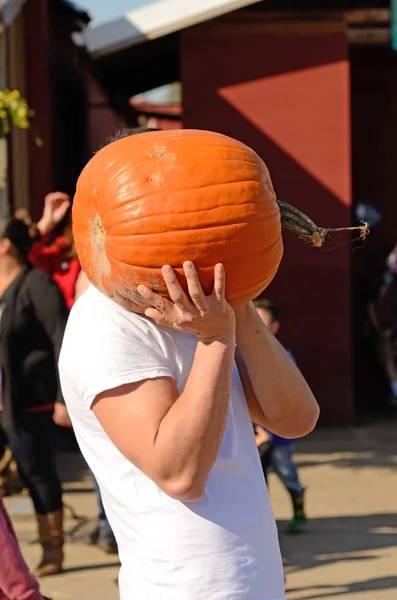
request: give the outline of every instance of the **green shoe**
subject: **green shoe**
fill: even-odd
[[[304,533],[306,526],[306,517],[294,517],[290,523],[288,524],[287,531],[288,534],[299,534]]]
[[[292,520],[289,524],[287,528],[287,533],[292,534],[300,534],[304,532],[307,520],[304,507],[304,493],[300,494],[299,495],[290,491],[293,505],[293,513],[294,515]]]

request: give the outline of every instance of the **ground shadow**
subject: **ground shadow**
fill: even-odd
[[[397,514],[373,514],[369,515],[310,519],[306,533],[301,536],[288,536],[282,535],[287,523],[279,520],[280,542],[285,565],[288,572],[292,573],[300,570],[323,566],[335,563],[345,563],[348,570],[347,562],[366,561],[375,558],[376,551],[397,546]]]
[[[120,562],[116,561],[112,563],[102,563],[86,565],[82,565],[74,567],[72,567],[64,569],[63,574],[74,573],[72,572],[89,571],[109,568],[120,567]]]
[[[322,464],[326,464],[341,468],[365,468],[369,467],[391,469],[395,469],[397,465],[397,440],[395,433],[397,422],[397,415],[389,415],[388,417],[368,425],[347,429],[318,429],[307,437],[296,442],[296,463],[299,468],[317,467]]]
[[[347,596],[353,593],[368,591],[379,591],[397,588],[397,576],[393,576],[389,577],[382,577],[366,580],[345,585],[314,586],[305,589],[309,595],[300,596],[300,600],[318,600],[322,598],[337,597]],[[287,589],[288,593],[301,591],[301,588]],[[312,589],[314,593],[310,593]]]

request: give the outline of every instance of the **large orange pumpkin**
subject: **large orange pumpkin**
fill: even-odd
[[[116,141],[102,149],[89,161],[79,178],[73,206],[73,232],[78,255],[88,279],[106,295],[127,308],[142,304],[142,299],[135,289],[141,283],[166,296],[166,289],[160,271],[163,264],[170,264],[177,272],[179,278],[186,290],[182,267],[184,261],[191,260],[196,264],[204,291],[209,294],[212,290],[214,265],[221,261],[226,267],[227,299],[235,308],[255,298],[273,280],[283,253],[280,214],[267,167],[255,152],[240,142],[217,133],[192,130],[142,132]]]

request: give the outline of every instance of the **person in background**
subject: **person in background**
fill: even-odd
[[[293,508],[293,518],[288,526],[287,531],[292,534],[302,533],[304,531],[307,519],[304,506],[304,495],[305,491],[299,479],[297,469],[293,461],[293,457],[295,446],[295,440],[287,439],[266,431],[264,432],[268,439],[263,441],[267,444],[266,464],[278,475],[291,497]],[[255,301],[254,303],[259,316],[270,332],[276,337],[280,328],[279,310],[269,301],[264,299]],[[294,358],[290,351],[286,350],[290,357],[295,362]]]
[[[29,256],[30,262],[36,267],[44,271],[54,279],[64,296],[69,311],[75,301],[76,283],[81,269],[74,245],[72,233],[71,218],[69,210],[71,204],[69,195],[61,192],[52,192],[45,197],[43,214],[36,226],[37,235]],[[54,235],[54,231],[64,222],[61,235]]]
[[[20,210],[15,213],[16,218],[22,219],[29,227],[30,233],[34,241],[29,257],[31,263],[51,276],[57,284],[64,296],[66,304],[69,310],[90,284],[80,266],[75,249],[69,213],[69,219],[67,215],[71,204],[70,196],[62,192],[51,192],[45,197],[43,215],[36,225],[26,210]],[[98,546],[107,553],[117,553],[117,546],[115,538],[109,524],[105,513],[99,488],[94,476],[91,471],[94,488],[97,498],[99,513],[98,524],[94,532],[89,538],[89,542]],[[54,238],[53,232],[66,218],[66,224],[62,235]],[[51,235],[54,239],[51,244]]]
[[[383,271],[369,280],[366,291],[367,322],[363,332],[366,339],[372,340],[372,346],[376,351],[377,358],[380,362],[386,374],[390,388],[390,394],[388,404],[389,408],[395,409],[397,405],[397,245],[388,257]],[[385,319],[384,312],[388,313]]]
[[[271,464],[271,458],[273,449],[272,444],[272,436],[262,426],[254,424],[255,441],[259,452],[262,468],[266,483],[268,474]]]
[[[93,533],[89,537],[89,543],[96,545],[108,554],[114,554],[118,552],[116,540],[106,515],[99,486],[97,481],[92,471],[90,470],[96,496],[99,514],[98,515],[98,523]],[[81,270],[77,279],[76,286],[76,301],[88,288],[90,284],[88,279],[83,271]]]
[[[40,594],[38,582],[32,577],[21,553],[16,536],[2,499],[0,494],[0,600],[50,600]]]
[[[2,424],[10,447],[17,462],[20,476],[32,499],[38,522],[39,536],[43,551],[42,559],[35,574],[40,577],[55,574],[62,570],[63,558],[63,513],[62,490],[55,463],[55,423],[67,427],[72,426],[62,396],[58,379],[57,363],[68,314],[63,297],[54,281],[42,271],[34,268],[27,260],[31,247],[31,239],[28,226],[16,218],[0,219],[0,297],[1,327],[0,345]]]

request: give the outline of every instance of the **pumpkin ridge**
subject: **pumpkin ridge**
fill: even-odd
[[[174,190],[172,192],[173,196],[184,194],[191,192],[193,193],[199,190],[204,190],[221,186],[231,186],[252,183],[257,185],[261,188],[264,187],[268,190],[264,182],[253,180],[245,180],[241,182],[239,181],[215,184],[211,184],[195,188],[190,188]],[[152,200],[159,196],[164,196],[168,199],[170,191],[162,190],[163,191],[145,194],[135,198],[131,198],[121,203],[117,204],[117,209],[123,209],[129,204],[133,205],[135,202]],[[182,204],[179,212],[165,213],[154,213],[144,217],[137,216],[137,221],[143,221],[150,218],[155,218],[159,216],[164,217],[188,214],[197,214],[197,212],[191,211],[187,212],[183,210]],[[219,204],[206,209],[201,212],[203,212],[225,207],[228,208],[234,208],[238,206],[254,205],[255,204],[251,198],[251,201],[242,203],[237,201],[235,203]],[[114,207],[110,206],[108,208],[104,208],[102,212],[105,221],[108,214],[114,212]],[[112,226],[117,226],[121,224],[120,221],[112,221]],[[120,215],[120,220],[124,219],[124,214]],[[258,189],[258,195],[260,195],[261,189]],[[129,215],[132,217],[135,215]]]
[[[174,229],[171,224],[166,230],[149,232],[147,231],[130,234],[118,232],[116,236],[124,241],[126,238],[150,235],[160,235],[172,232],[178,233],[200,231],[204,229],[223,228],[230,227],[234,225],[238,225],[242,226],[246,224],[238,221],[232,221],[225,223],[218,222],[210,223],[204,223],[201,227],[196,224],[192,227],[187,225],[180,229],[180,223],[176,224]],[[265,211],[263,214],[254,214],[248,217],[247,218],[247,223],[258,221],[273,217],[273,215]],[[161,213],[161,219],[177,215],[186,216],[190,214],[199,214],[194,212],[186,213],[183,212],[179,213]],[[150,219],[156,220],[160,216],[156,214],[151,216],[140,219],[136,219],[137,223],[146,221]],[[203,213],[223,207],[215,207],[206,211],[202,211]],[[120,224],[112,223],[109,228],[117,226]],[[237,205],[229,205],[231,208]],[[112,235],[110,232],[108,235]]]
[[[254,259],[257,255],[261,255],[266,250],[271,251],[273,247],[279,245],[281,234],[267,245],[260,248],[254,251],[250,250],[248,254],[242,253],[240,247],[238,254],[228,253],[228,261],[243,257]],[[111,261],[126,265],[132,269],[135,267],[151,269],[152,268],[161,269],[165,263],[159,263],[148,265],[144,265],[137,263],[132,263],[113,256]],[[171,261],[168,264],[174,268],[182,268],[182,261],[177,265]],[[259,282],[264,277],[261,273],[256,280],[250,279],[255,283]],[[196,260],[196,265],[200,268],[206,267],[206,265],[201,265]],[[150,246],[151,250],[155,250],[157,246]],[[131,247],[130,250],[133,251],[135,247]],[[218,243],[223,242],[224,246],[224,242],[223,240]],[[183,247],[183,243],[179,246]],[[179,245],[173,244],[175,246]]]

